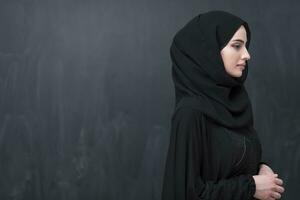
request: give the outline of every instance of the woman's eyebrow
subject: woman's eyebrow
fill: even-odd
[[[240,39],[236,39],[231,41],[238,41],[244,43],[244,41]]]

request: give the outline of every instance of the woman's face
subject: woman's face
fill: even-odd
[[[235,33],[231,39],[225,47],[221,50],[221,54],[225,69],[226,72],[233,77],[238,77],[242,76],[242,73],[245,68],[246,60],[250,60],[250,56],[245,45],[246,45],[247,39],[247,34],[244,26],[242,25]]]

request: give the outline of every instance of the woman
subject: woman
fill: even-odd
[[[240,18],[224,11],[211,11],[197,16],[187,23],[175,36],[170,50],[172,61],[172,73],[175,86],[176,106],[172,118],[170,142],[165,169],[162,194],[162,200],[195,200],[199,199],[224,200],[234,199],[238,200],[255,199],[280,199],[284,190],[282,181],[267,164],[261,161],[261,144],[253,125],[252,107],[247,93],[243,84],[246,79],[248,71],[248,61],[251,57],[248,51],[250,40],[250,30],[248,24]]]

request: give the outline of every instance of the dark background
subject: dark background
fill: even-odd
[[[248,22],[252,31],[252,39],[250,49],[249,75],[246,84],[253,106],[255,125],[263,145],[263,158],[284,181],[286,191],[281,199],[292,200],[299,198],[300,178],[300,114],[299,105],[300,99],[299,86],[300,24],[299,18],[300,2],[279,0],[267,1],[238,1],[234,0],[222,1],[211,0],[195,1],[105,0],[98,1],[86,0],[0,0],[0,200],[75,200],[90,199],[113,200],[159,200],[169,137],[170,118],[173,112],[174,100],[174,90],[171,78],[171,63],[169,55],[169,48],[174,34],[190,19],[200,13],[215,9],[228,11],[239,16]]]

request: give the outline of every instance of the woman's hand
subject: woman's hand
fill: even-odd
[[[274,174],[273,170],[268,166],[264,164],[262,164],[261,163],[260,168],[258,175],[270,175]]]
[[[281,197],[281,193],[285,192],[283,186],[282,188],[283,182],[282,180],[278,178],[278,174],[269,174],[267,175],[257,175],[253,176],[256,186],[256,191],[254,195],[255,198],[263,200],[271,200],[280,199]]]

